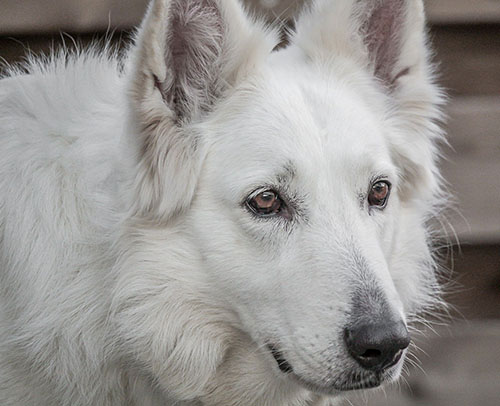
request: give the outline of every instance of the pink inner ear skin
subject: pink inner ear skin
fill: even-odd
[[[400,77],[408,73],[409,69],[406,69],[394,76],[394,69],[397,62],[401,49],[401,38],[405,20],[405,0],[380,0],[365,24],[361,27],[365,37],[365,43],[368,49],[370,57],[374,64],[375,75],[389,87]]]
[[[215,93],[217,77],[217,64],[221,55],[225,29],[221,12],[215,0],[174,0],[172,6],[168,33],[166,62],[170,69],[170,80],[160,86],[163,98],[176,113],[179,119],[189,115],[190,110],[201,108],[210,103],[206,96]]]
[[[394,77],[394,78],[389,85],[394,86],[398,79],[409,74],[410,72],[410,68],[408,67],[403,69]]]

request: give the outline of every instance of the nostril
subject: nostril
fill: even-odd
[[[365,353],[360,354],[360,357],[372,359],[380,357],[382,354],[380,350],[373,349],[369,349],[364,352]]]

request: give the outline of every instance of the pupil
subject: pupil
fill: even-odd
[[[384,195],[386,190],[386,188],[384,184],[379,184],[374,187],[374,192],[378,195]]]
[[[268,202],[273,200],[274,198],[274,194],[271,192],[265,192],[263,193],[262,193],[261,197],[264,201]]]

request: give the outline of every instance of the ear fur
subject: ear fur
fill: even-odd
[[[163,221],[188,207],[193,196],[197,178],[203,159],[203,140],[190,126],[215,107],[219,101],[273,49],[277,40],[274,34],[245,16],[241,7],[236,0],[152,0],[139,32],[131,57],[130,102],[135,133],[139,133],[137,149],[139,161],[139,170],[136,187],[136,212]]]
[[[309,58],[329,62],[342,58],[350,60],[377,81],[387,98],[387,109],[388,123],[394,131],[387,131],[394,158],[404,179],[402,195],[403,199],[410,199],[417,195],[429,197],[439,191],[439,177],[435,162],[437,155],[436,142],[442,138],[442,133],[436,122],[441,120],[440,106],[444,99],[434,80],[426,38],[424,10],[422,0],[316,0],[310,9],[306,10],[297,22],[297,30],[293,43],[302,49]]]
[[[297,22],[297,32],[294,39],[294,43],[305,50],[307,54],[313,58],[327,58],[337,56],[347,57],[363,65],[381,81],[386,85],[391,85],[400,77],[408,72],[409,65],[413,65],[419,61],[409,60],[407,49],[411,44],[421,46],[425,44],[423,6],[421,0],[315,0],[311,7],[304,12]]]

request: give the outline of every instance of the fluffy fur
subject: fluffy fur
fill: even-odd
[[[333,404],[345,390],[364,386],[369,378],[346,352],[342,331],[356,318],[393,317],[408,321],[434,304],[438,293],[427,222],[434,215],[441,195],[437,166],[441,96],[433,82],[425,37],[421,0],[317,0],[299,18],[289,46],[276,52],[277,33],[246,17],[235,0],[156,0],[152,2],[132,48],[123,58],[93,50],[73,55],[61,54],[11,70],[0,82],[0,402],[4,406],[157,406],[161,405],[206,406],[296,406]],[[259,218],[248,210],[246,199],[266,187],[278,190],[291,208],[291,217]],[[386,210],[369,209],[366,196],[372,181],[382,176],[393,184]],[[293,374],[281,373],[268,345],[276,346],[293,368]],[[401,370],[401,362],[380,380],[394,380]]]

